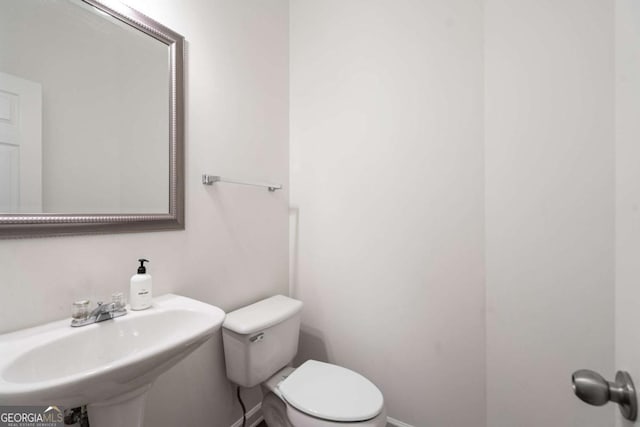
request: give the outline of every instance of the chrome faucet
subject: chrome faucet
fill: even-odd
[[[88,311],[89,301],[85,300],[75,302],[73,306],[74,310],[72,316],[71,327],[78,327],[100,322],[122,316],[127,314],[127,310],[125,306],[122,293],[117,293],[112,295],[112,302],[108,304],[103,304],[102,302],[98,302],[96,307],[89,313]]]

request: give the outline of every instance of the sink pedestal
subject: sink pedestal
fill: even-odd
[[[147,393],[151,386],[151,383],[140,388],[106,401],[87,405],[89,420],[90,427],[143,427],[144,412]]]

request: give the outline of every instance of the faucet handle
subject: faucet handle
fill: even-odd
[[[90,300],[80,300],[74,302],[72,306],[72,319],[83,320],[89,318],[89,308]]]
[[[125,305],[124,296],[122,292],[112,293],[112,305],[113,303],[115,309],[117,310],[121,310],[125,308]]]

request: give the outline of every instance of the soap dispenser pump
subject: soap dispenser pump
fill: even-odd
[[[152,306],[152,279],[151,275],[146,273],[146,268],[144,264],[146,262],[150,262],[146,259],[139,259],[140,265],[138,268],[137,273],[131,277],[130,284],[130,308],[133,310],[143,310]]]

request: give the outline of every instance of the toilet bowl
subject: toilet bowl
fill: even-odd
[[[297,352],[302,302],[278,295],[227,314],[223,327],[223,338],[227,376],[233,382],[241,386],[252,387],[261,384],[263,392],[262,412],[268,427],[384,427],[386,423],[386,412],[382,393],[373,383],[363,376],[349,369],[332,364],[313,360],[308,360],[297,368],[288,366]]]
[[[343,427],[347,426],[368,427],[384,427],[386,423],[386,413],[382,395],[375,385],[361,375],[340,366],[309,360],[298,368],[286,367],[261,385],[264,396],[262,404],[262,412],[268,427]]]

